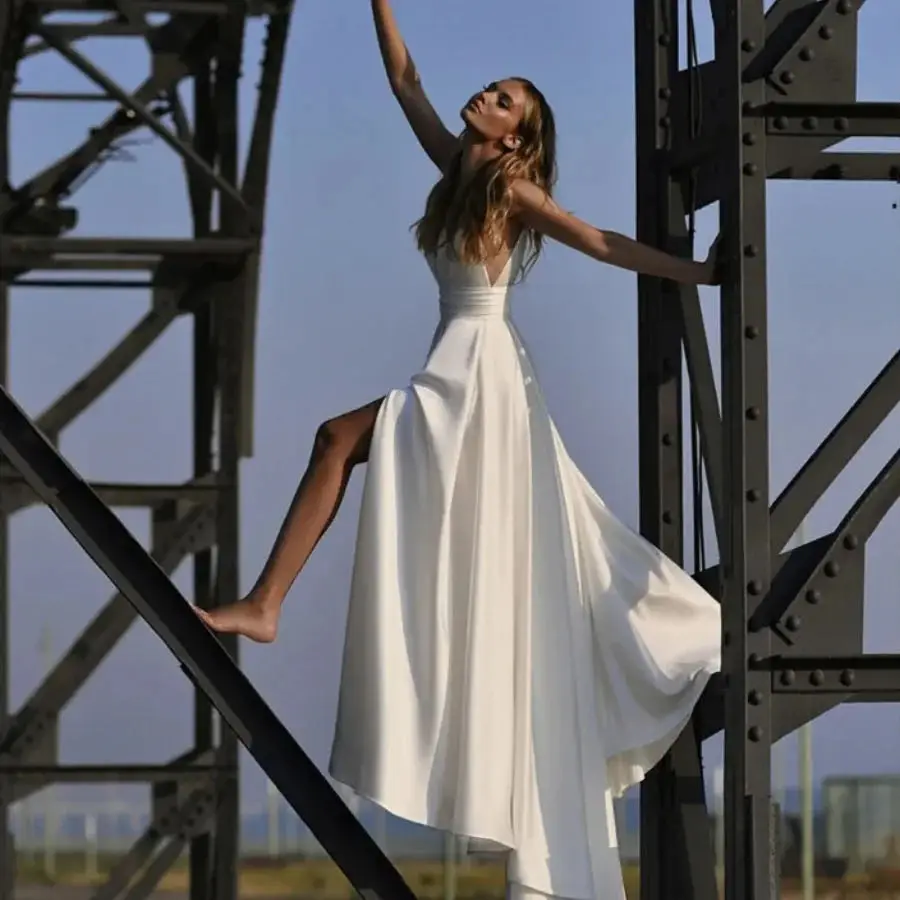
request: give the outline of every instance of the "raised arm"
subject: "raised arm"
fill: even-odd
[[[513,184],[514,214],[528,227],[602,262],[641,274],[663,278],[687,284],[718,284],[715,252],[703,263],[676,257],[643,244],[615,232],[600,230],[562,209],[538,186],[524,179]]]
[[[458,139],[444,124],[428,99],[421,85],[418,73],[397,25],[389,0],[372,0],[372,7],[379,46],[390,85],[419,143],[438,168],[444,171],[451,161],[458,147]]]

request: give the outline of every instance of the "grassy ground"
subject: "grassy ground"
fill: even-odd
[[[301,900],[355,900],[355,894],[335,866],[327,860],[289,860],[247,859],[242,862],[240,874],[240,896],[246,900],[279,900],[285,898]],[[19,859],[17,884],[21,887],[87,888],[104,882],[118,858],[104,857],[97,860],[97,872],[93,876],[86,873],[84,856],[78,855],[57,857],[57,870],[53,879],[48,879],[39,864],[26,858]],[[817,880],[817,897],[823,900],[900,900],[900,870],[887,869],[838,881]],[[456,874],[456,897],[460,900],[504,900],[505,871],[500,861],[467,862],[458,867]],[[420,900],[441,900],[446,894],[445,871],[442,863],[417,860],[394,860],[397,866]],[[174,896],[186,896],[188,889],[188,872],[186,864],[179,864],[160,881],[159,893]],[[629,900],[638,900],[639,873],[636,866],[625,866],[625,880]],[[795,900],[801,896],[800,884],[786,878],[782,885],[782,898]]]
[[[313,900],[354,900],[355,896],[347,881],[332,863],[326,860],[248,860],[241,865],[239,883],[241,896],[245,898],[309,898]],[[39,861],[20,860],[17,873],[19,885],[54,885],[58,887],[86,887],[104,882],[118,859],[109,857],[97,859],[97,873],[87,874],[84,856],[58,856],[54,877],[48,880]],[[505,870],[502,863],[491,861],[473,862],[458,866],[456,873],[456,895],[459,900],[502,900],[505,896]],[[442,900],[446,892],[444,865],[440,861],[394,860],[401,873],[421,900]],[[177,865],[163,878],[159,886],[161,892],[184,895],[189,887],[187,865]],[[634,869],[627,872],[627,881],[636,888],[638,871]],[[638,897],[636,891],[629,896]]]

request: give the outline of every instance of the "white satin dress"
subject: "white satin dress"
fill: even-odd
[[[720,659],[720,610],[717,601],[656,548],[615,518],[569,457],[544,404],[526,351],[509,317],[510,285],[526,259],[523,237],[494,286],[484,266],[463,265],[445,250],[428,261],[439,286],[441,318],[427,362],[406,388],[389,393],[377,417],[366,475],[352,581],[337,722],[330,766],[332,777],[401,818],[508,847],[509,897],[522,900],[551,896],[579,900],[619,900],[624,894],[611,800],[644,776],[676,739]]]

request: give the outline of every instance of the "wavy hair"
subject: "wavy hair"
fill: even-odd
[[[480,167],[468,183],[462,185],[461,171],[462,149],[429,194],[423,217],[413,226],[420,251],[431,256],[448,243],[460,261],[469,264],[483,263],[500,252],[506,240],[506,227],[512,204],[512,184],[517,179],[526,179],[536,184],[551,196],[556,182],[556,131],[553,111],[544,96],[533,83],[523,78],[514,78],[526,89],[527,99],[524,112],[518,128],[521,144],[517,150],[507,152]],[[542,249],[543,239],[540,233],[527,229],[530,253],[522,270],[522,278],[536,261]]]

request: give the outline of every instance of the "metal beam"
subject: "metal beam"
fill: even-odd
[[[252,231],[257,227],[255,212],[249,208],[237,187],[225,179],[206,162],[194,149],[164,127],[153,113],[139,100],[130,94],[67,42],[41,25],[32,25],[33,32],[43,38],[46,44],[54,49],[85,76],[121,104],[132,115],[136,117],[192,166],[196,172],[217,189],[225,202],[226,198],[237,206],[247,217]]]
[[[199,262],[214,259],[239,257],[256,249],[259,242],[249,238],[238,238],[212,237],[201,239],[167,238],[129,238],[97,237],[93,238],[53,237],[30,235],[4,235],[0,241],[0,250],[8,260],[15,254],[56,254],[77,257],[96,255],[152,258],[158,260],[164,257],[194,258]]]
[[[696,397],[704,404],[703,443],[715,443],[715,421],[718,417],[717,400],[711,400],[703,379],[708,359],[698,299],[672,284],[641,276],[638,280],[638,335],[640,522],[641,532],[675,561],[683,562],[682,341],[689,327],[688,369],[698,378]],[[645,900],[663,900],[673,895],[708,900],[717,898],[712,839],[704,793],[700,746],[692,726],[681,734],[672,749],[641,786],[641,897]],[[672,174],[658,165],[661,150],[670,138],[671,86],[677,70],[678,22],[677,0],[637,0],[634,9],[635,26],[637,149],[637,236],[644,242],[678,254],[690,253],[684,210]],[[712,479],[718,490],[715,466]]]
[[[181,594],[130,533],[38,431],[6,391],[0,391],[0,451],[12,462],[70,533],[166,645],[188,677],[202,691],[359,893],[385,900],[414,900],[414,894],[368,833],[235,664],[221,643],[203,626]]]
[[[857,453],[900,402],[900,352],[899,350],[880,372],[792,479],[773,504],[771,534],[773,554],[781,551],[817,501],[833,483]]]
[[[0,193],[0,220],[8,228],[28,215],[39,201],[56,201],[71,193],[76,183],[109,149],[115,142],[133,131],[141,123],[133,116],[129,118],[118,111],[90,131],[86,141],[6,196]],[[146,103],[171,90],[214,51],[215,22],[200,16],[174,16],[156,32],[154,43],[154,63],[152,73],[133,94],[135,99]]]

